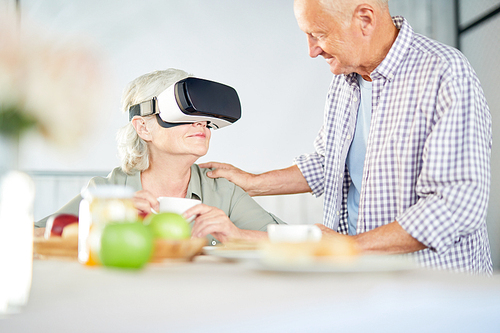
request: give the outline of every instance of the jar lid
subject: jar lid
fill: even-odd
[[[89,198],[132,198],[134,195],[134,191],[131,187],[127,186],[119,185],[97,185],[99,186],[84,189],[82,192],[82,197],[86,199]]]

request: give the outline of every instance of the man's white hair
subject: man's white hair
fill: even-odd
[[[318,0],[322,7],[326,10],[330,12],[332,16],[337,17],[341,20],[342,25],[347,25],[351,18],[355,7],[361,3],[368,3],[379,6],[383,10],[388,10],[388,0]]]
[[[124,90],[122,100],[122,110],[128,114],[128,110],[132,106],[151,99],[161,93],[167,88],[178,81],[191,76],[191,75],[181,70],[175,69],[168,69],[153,72],[143,75],[130,82]],[[124,172],[130,175],[138,171],[145,171],[149,166],[149,152],[147,144],[137,133],[131,122],[120,129],[117,134],[118,150],[119,156],[121,160],[121,167]],[[155,116],[146,116],[146,121],[155,121]]]

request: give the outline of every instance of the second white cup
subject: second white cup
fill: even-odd
[[[318,241],[322,238],[322,233],[320,228],[314,225],[281,225],[273,224],[267,226],[268,236],[271,242],[295,242],[314,241]]]

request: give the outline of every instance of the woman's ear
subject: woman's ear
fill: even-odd
[[[135,129],[140,138],[141,138],[146,141],[150,141],[152,140],[152,136],[147,124],[146,120],[144,118],[137,116],[135,116],[131,121],[132,125]]]

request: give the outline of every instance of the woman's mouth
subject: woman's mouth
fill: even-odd
[[[199,132],[200,133],[196,133],[189,136],[189,137],[200,138],[204,138],[202,139],[206,138],[206,134],[205,133]]]

